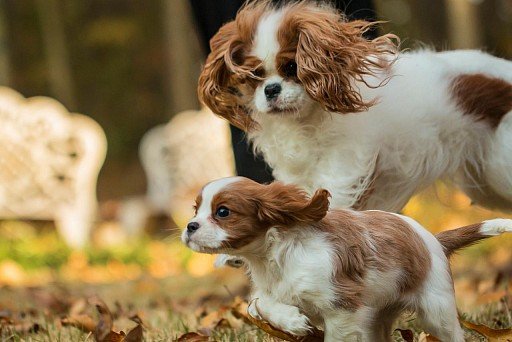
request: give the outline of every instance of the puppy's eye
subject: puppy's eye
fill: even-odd
[[[293,77],[297,76],[297,65],[295,61],[290,61],[283,65],[282,70],[285,76],[289,77]]]
[[[218,208],[216,212],[216,216],[221,218],[225,218],[225,217],[229,216],[230,212],[229,209],[224,206],[222,206]]]
[[[253,75],[258,78],[263,78],[265,76],[265,72],[263,68],[259,67],[257,68],[253,71]]]

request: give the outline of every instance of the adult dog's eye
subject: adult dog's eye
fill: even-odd
[[[263,78],[265,75],[265,70],[261,67],[256,68],[253,72],[253,75],[258,78]]]
[[[229,216],[230,212],[229,209],[224,206],[222,206],[218,208],[216,212],[216,216],[221,218],[225,218],[225,217]]]
[[[285,76],[289,77],[293,77],[297,76],[297,65],[295,61],[290,61],[283,65],[282,70]]]

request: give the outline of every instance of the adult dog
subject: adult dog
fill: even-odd
[[[235,20],[224,25],[211,40],[211,51],[199,80],[199,94],[202,101],[216,113],[246,131],[256,150],[264,155],[278,180],[299,185],[310,193],[319,188],[326,188],[332,195],[332,206],[399,211],[414,193],[441,178],[451,178],[477,203],[490,208],[510,209],[512,204],[512,63],[478,51],[463,50],[437,53],[427,50],[399,53],[394,35],[385,35],[368,42],[362,34],[374,24],[362,21],[349,21],[332,7],[312,1],[303,1],[276,7],[268,1],[252,1],[240,10]]]

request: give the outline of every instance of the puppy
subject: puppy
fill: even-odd
[[[416,311],[424,329],[444,341],[464,341],[463,332],[459,324],[448,257],[454,251],[484,238],[512,231],[512,220],[496,219],[444,232],[434,236],[413,219],[401,215],[378,211],[329,210],[329,193],[321,188],[310,197],[298,187],[277,182],[264,186],[241,176],[216,180],[206,185],[196,199],[196,214],[182,234],[182,241],[193,250],[203,253],[224,253],[242,258],[246,263],[253,286],[254,311],[275,326],[294,335],[305,335],[312,326],[324,329],[325,341],[391,341],[392,325],[397,316],[404,310]]]
[[[201,100],[217,114],[246,131],[254,147],[270,165],[277,180],[300,185],[311,195],[317,188],[326,188],[331,194],[334,208],[378,209],[399,212],[413,194],[441,178],[450,178],[477,203],[490,208],[512,209],[512,62],[494,57],[479,51],[462,50],[437,53],[427,50],[400,53],[395,36],[388,34],[370,41],[363,38],[363,33],[375,24],[362,21],[347,21],[345,16],[327,5],[314,1],[300,1],[274,7],[269,0],[249,2],[238,14],[235,20],[224,25],[211,41],[211,51],[200,76],[198,90]]]

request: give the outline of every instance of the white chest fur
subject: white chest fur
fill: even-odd
[[[331,279],[333,274],[331,249],[324,237],[320,233],[304,232],[299,229],[288,230],[282,235],[272,228],[267,235],[265,251],[261,256],[247,257],[251,278],[254,286],[255,298],[260,293],[265,296],[285,304],[296,306],[308,312],[311,308],[304,307],[314,302],[318,308],[325,308],[330,306],[335,297],[333,292]]]

